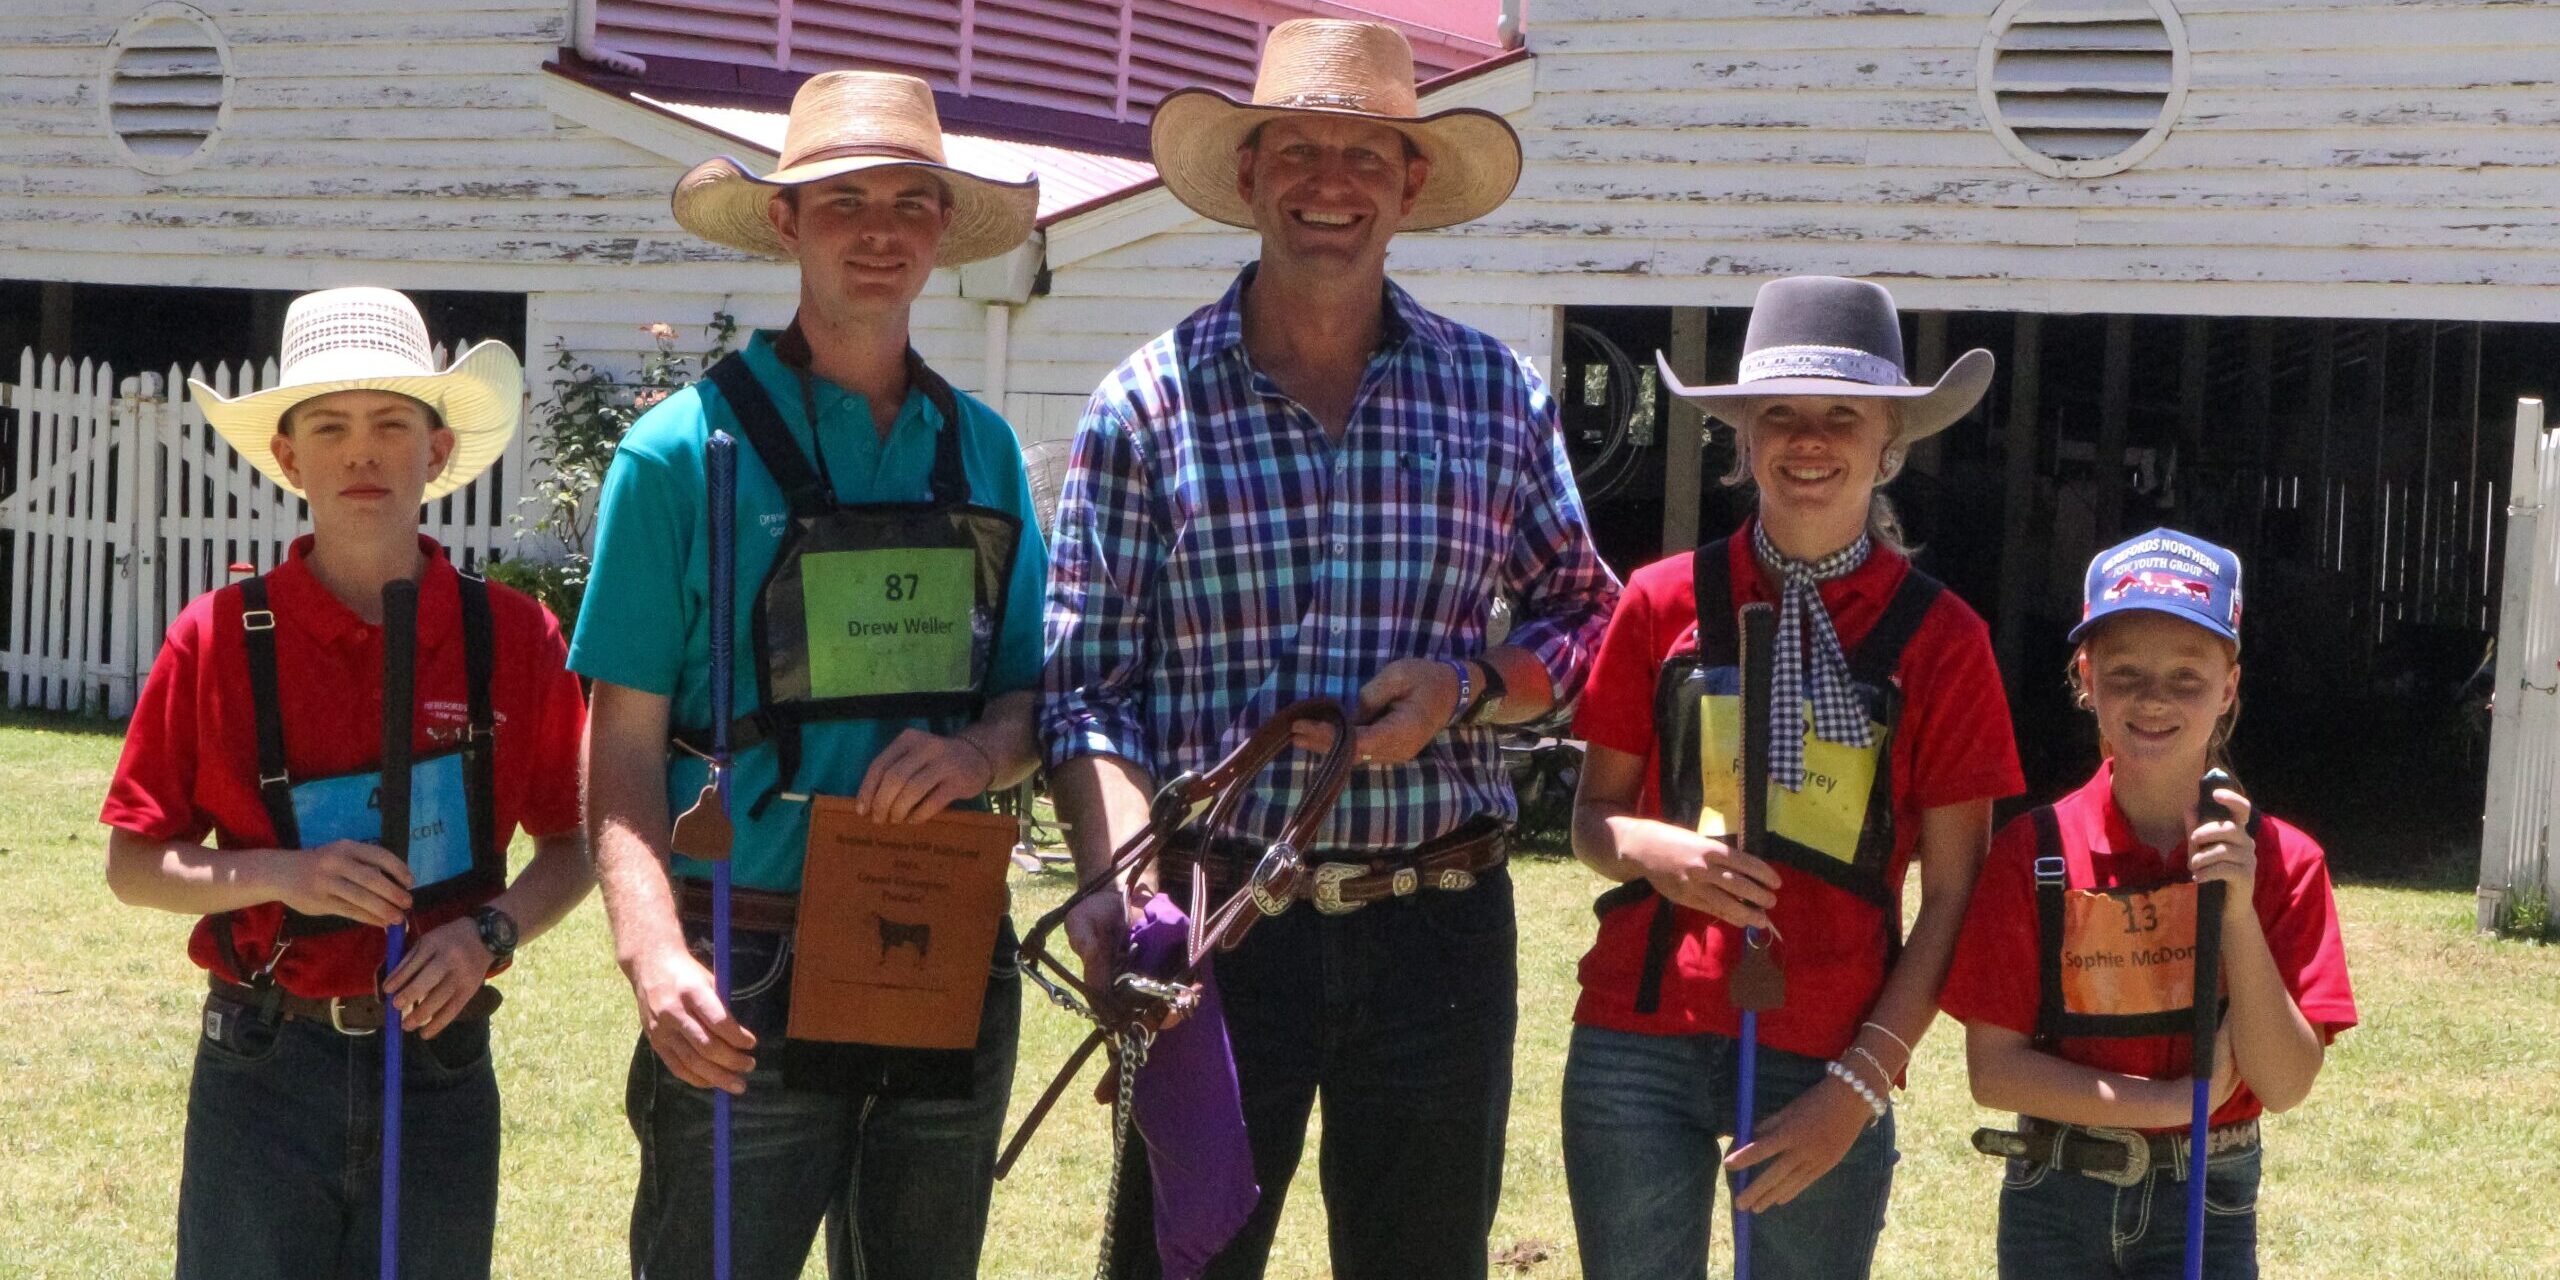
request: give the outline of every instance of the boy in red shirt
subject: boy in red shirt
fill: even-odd
[[[302,296],[287,313],[282,385],[227,401],[196,383],[207,420],[261,471],[308,502],[314,528],[273,572],[199,596],[174,621],[137,704],[101,820],[111,826],[106,879],[122,902],[201,916],[188,955],[211,975],[189,1098],[175,1274],[248,1280],[374,1275],[379,1217],[377,1165],[386,998],[406,1034],[403,1276],[479,1280],[489,1274],[497,1183],[499,1109],[487,1016],[499,1001],[484,979],[588,892],[576,783],[584,707],[556,621],[536,601],[457,572],[416,525],[421,504],[467,484],[503,451],[521,413],[521,367],[502,343],[484,343],[437,372],[416,307],[392,290],[351,288]],[[375,795],[383,716],[382,585],[397,578],[419,584],[411,858],[404,864],[381,847]],[[401,967],[384,978],[385,926],[405,919],[413,939]],[[536,837],[535,856],[509,886],[504,851],[519,826]]]
[[[1631,577],[1584,692],[1574,731],[1590,744],[1574,815],[1576,854],[1620,887],[1601,896],[1599,938],[1585,957],[1563,1095],[1565,1163],[1585,1274],[1595,1280],[1696,1280],[1705,1272],[1718,1166],[1736,1176],[1735,1210],[1754,1214],[1755,1275],[1843,1280],[1868,1274],[1896,1159],[1888,1096],[1926,1028],[1990,829],[1992,802],[2022,789],[2003,693],[1982,620],[1910,563],[1880,493],[1912,443],[1961,419],[1989,385],[1989,353],[1968,352],[1935,387],[1911,388],[1902,374],[1899,322],[1889,294],[1867,282],[1808,276],[1769,283],[1755,301],[1738,385],[1698,389],[1665,382],[1738,430],[1737,470],[1759,488],[1758,512],[1734,537],[1646,567]],[[1723,839],[1738,809],[1737,607],[1755,601],[1781,604],[1773,713],[1771,865]],[[1784,983],[1783,1005],[1760,1014],[1754,1140],[1722,1154],[1718,1139],[1734,1131],[1743,1046],[1732,984],[1748,927],[1762,930]],[[1921,866],[1923,903],[1909,940],[1900,938],[1900,888],[1915,857]]]
[[[1941,1003],[1966,1026],[1973,1095],[1983,1105],[2021,1113],[2021,1133],[1980,1132],[1976,1146],[2010,1158],[2000,1202],[1998,1257],[2002,1277],[2177,1277],[2183,1272],[2193,1066],[2188,1035],[2121,1033],[2191,1004],[2197,882],[2225,882],[2218,960],[2228,1002],[2216,1043],[2205,1181],[2205,1275],[2254,1278],[2260,1112],[2287,1109],[2306,1097],[2334,1037],[2357,1021],[2322,849],[2298,828],[2254,810],[2239,790],[2216,791],[2228,819],[2199,820],[2198,780],[2220,755],[2237,718],[2241,565],[2226,549],[2168,530],[2154,530],[2097,556],[2090,566],[2069,678],[2097,721],[2104,758],[2090,781],[2052,806],[2014,820],[2000,832],[1980,881]]]

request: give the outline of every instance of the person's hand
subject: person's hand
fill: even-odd
[[[856,812],[874,820],[897,823],[919,822],[937,815],[957,801],[984,794],[993,785],[995,765],[986,752],[964,737],[935,735],[913,727],[905,729],[871,762],[853,799]]]
[[[2230,818],[2201,823],[2189,834],[2189,868],[2195,882],[2220,881],[2230,886],[2225,892],[2224,911],[2225,921],[2254,916],[2253,896],[2257,869],[2256,847],[2246,827],[2252,811],[2249,800],[2237,790],[2223,788],[2215,791],[2215,798],[2229,810]]]
[[[401,921],[411,905],[411,873],[405,863],[377,845],[341,839],[312,850],[276,850],[281,877],[276,898],[297,912],[312,916],[336,916],[383,928]]]
[[[480,988],[494,962],[470,917],[451,921],[415,940],[382,987],[387,1009],[396,1010],[402,1028],[431,1040],[452,1023]]]
[[[1355,718],[1361,723],[1355,732],[1355,746],[1360,764],[1396,765],[1410,761],[1447,728],[1458,707],[1459,683],[1456,671],[1446,662],[1431,658],[1405,658],[1387,664],[1360,690]]]
[[[1654,888],[1669,900],[1738,926],[1765,929],[1774,928],[1767,912],[1774,907],[1781,882],[1778,871],[1767,862],[1722,842],[1668,823],[1637,819],[1641,824],[1620,847],[1621,855],[1641,868]]]
[[[737,1022],[719,998],[714,974],[682,946],[666,946],[651,952],[629,965],[629,975],[646,1039],[671,1072],[688,1084],[743,1094],[746,1076],[754,1065],[755,1036]]]
[[[1726,1170],[1760,1169],[1748,1185],[1734,1200],[1736,1210],[1753,1213],[1788,1203],[1837,1164],[1875,1115],[1865,1101],[1843,1082],[1826,1074],[1822,1080],[1758,1126],[1753,1141],[1730,1154],[1723,1163]]]

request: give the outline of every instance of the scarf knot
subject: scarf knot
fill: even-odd
[[[1863,748],[1873,745],[1873,730],[1867,710],[1857,695],[1846,657],[1818,585],[1845,576],[1863,565],[1873,549],[1872,539],[1863,531],[1852,544],[1813,561],[1789,559],[1779,551],[1761,523],[1754,522],[1753,546],[1756,557],[1782,580],[1782,597],[1772,673],[1771,776],[1790,791],[1801,791],[1805,778],[1805,705],[1812,704],[1813,735],[1826,742]]]

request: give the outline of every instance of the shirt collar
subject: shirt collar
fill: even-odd
[[[317,535],[304,533],[292,543],[286,560],[267,576],[272,606],[279,616],[319,644],[333,648],[372,642],[380,636],[381,628],[362,619],[314,576],[307,561]],[[426,563],[420,579],[418,631],[422,650],[431,651],[434,640],[450,632],[458,612],[458,575],[439,542],[421,533],[417,540]]]
[[[831,418],[857,409],[868,426],[868,398],[825,378],[805,374],[811,357],[796,317],[790,326],[780,330],[755,330],[742,352],[752,373],[787,422],[797,422],[814,432],[814,425],[803,422],[805,410],[801,378],[810,376],[820,418]],[[893,433],[919,423],[928,431],[938,431],[944,425],[940,413],[912,380],[893,428]]]
[[[2093,777],[2064,801],[2076,821],[2084,845],[2095,856],[2121,856],[2139,854],[2156,861],[2167,856],[2144,843],[2114,798],[2112,788],[2112,759],[2102,761]]]
[[[1242,349],[1244,338],[1242,310],[1245,294],[1258,271],[1258,261],[1244,266],[1226,292],[1195,319],[1187,349],[1186,368],[1194,368]],[[1383,285],[1380,352],[1393,352],[1414,341],[1423,344],[1434,359],[1450,354],[1451,341],[1442,322],[1391,279]]]

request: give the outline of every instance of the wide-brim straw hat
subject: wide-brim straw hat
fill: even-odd
[[[1912,386],[1906,374],[1898,311],[1888,290],[1872,282],[1828,276],[1799,276],[1770,281],[1758,291],[1749,319],[1735,383],[1694,387],[1681,383],[1660,351],[1656,357],[1665,388],[1696,403],[1702,412],[1740,428],[1752,400],[1770,397],[1807,396],[1890,399],[1900,402],[1905,426],[1898,442],[1907,445],[1945,429],[1968,414],[1990,388],[1996,361],[1987,349],[1968,350],[1931,386]]]
[[[951,196],[952,218],[937,251],[936,265],[953,266],[999,256],[1023,242],[1034,227],[1038,197],[1037,175],[1008,178],[975,173],[948,164],[931,88],[916,77],[882,72],[830,71],[809,78],[793,97],[777,169],[761,178],[731,156],[714,157],[680,177],[671,200],[676,222],[704,239],[766,257],[791,258],[766,213],[773,191],[867,170],[902,166],[926,170],[942,181]]]
[[[1275,26],[1266,38],[1253,95],[1248,102],[1211,88],[1187,87],[1163,99],[1154,112],[1150,130],[1151,157],[1164,183],[1184,205],[1214,221],[1252,228],[1252,212],[1237,191],[1236,151],[1253,130],[1274,119],[1296,116],[1352,117],[1389,125],[1400,131],[1431,164],[1429,179],[1399,229],[1428,230],[1469,222],[1498,208],[1516,187],[1522,168],[1522,147],[1510,124],[1499,115],[1477,108],[1455,108],[1426,116],[1420,113],[1411,48],[1403,33],[1388,25],[1330,19],[1299,19]]]
[[[422,497],[434,501],[471,483],[502,455],[520,424],[525,391],[522,368],[515,354],[502,341],[482,341],[437,370],[425,325],[414,303],[399,291],[370,287],[345,287],[301,295],[287,309],[278,385],[226,399],[202,381],[190,379],[193,397],[209,424],[260,472],[290,493],[302,496],[273,455],[272,442],[284,413],[301,403],[341,391],[372,390],[406,395],[434,409],[456,438],[443,470],[429,481]]]

